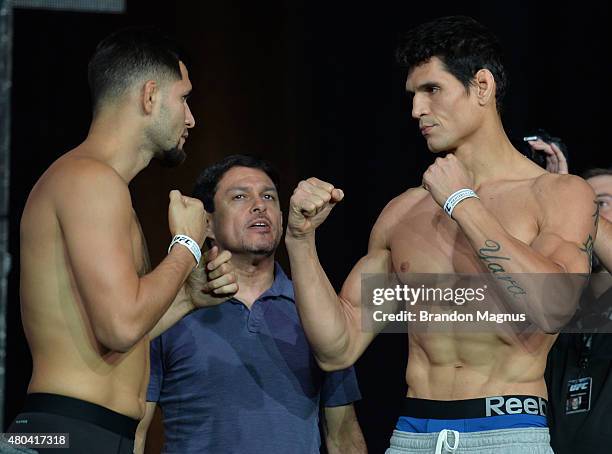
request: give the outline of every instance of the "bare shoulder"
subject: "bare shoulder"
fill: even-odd
[[[67,153],[51,165],[38,181],[32,191],[31,197],[42,197],[49,198],[58,208],[77,199],[83,199],[95,203],[104,199],[113,200],[117,203],[121,200],[130,200],[128,185],[111,166],[99,160],[88,157]]]
[[[107,184],[113,184],[127,187],[127,184],[115,170],[111,166],[104,162],[90,157],[73,155],[66,155],[55,162],[46,172],[45,177],[54,182],[68,184],[87,182],[93,185],[98,183]]]
[[[407,190],[390,201],[381,212],[372,230],[370,245],[374,241],[379,243],[387,244],[387,240],[388,234],[406,214],[420,202],[429,196],[429,192],[421,187],[415,187]]]
[[[421,187],[415,187],[407,190],[390,201],[382,211],[378,219],[377,224],[392,226],[416,205],[429,196],[429,192]]]
[[[566,210],[571,209],[573,204],[586,204],[591,208],[595,199],[595,195],[593,190],[587,182],[578,176],[566,174],[564,175],[548,173],[544,173],[533,180],[532,187],[534,196],[539,203],[548,206],[562,207]]]

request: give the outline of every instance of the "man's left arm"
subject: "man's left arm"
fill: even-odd
[[[546,175],[539,178],[534,185],[534,193],[539,206],[538,223],[539,233],[531,244],[527,244],[513,237],[479,199],[470,198],[458,203],[451,216],[459,225],[481,262],[495,278],[504,279],[506,287],[512,294],[507,300],[517,312],[528,312],[533,322],[547,333],[557,331],[574,312],[579,292],[575,279],[557,279],[550,289],[555,293],[546,299],[533,295],[542,293],[542,288],[537,288],[537,279],[524,276],[522,282],[512,277],[527,273],[545,273],[550,274],[569,273],[588,274],[597,229],[598,213],[592,188],[580,178],[570,175]],[[473,182],[464,167],[453,154],[443,158],[438,158],[424,175],[423,182],[436,202],[443,206],[449,196],[458,189],[473,188]],[[562,299],[565,303],[561,304],[558,295],[573,295]]]
[[[354,368],[350,367],[343,370],[325,373],[321,390],[322,424],[326,446],[330,454],[354,453],[359,454],[367,453],[365,442],[354,411],[353,402],[362,399]]]
[[[218,247],[216,246],[205,254],[200,263],[192,272],[185,283],[179,291],[174,301],[149,334],[150,341],[160,335],[190,312],[198,308],[217,305],[231,298],[239,290],[233,267],[230,263],[231,255],[229,251],[218,252]]]
[[[349,404],[335,407],[324,407],[322,418],[322,423],[327,450],[329,454],[367,454],[367,447],[356,416],[353,404]]]

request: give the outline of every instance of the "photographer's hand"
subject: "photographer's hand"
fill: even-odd
[[[532,149],[546,154],[546,170],[552,173],[564,174],[568,174],[569,172],[567,161],[561,149],[554,143],[548,143],[540,139],[533,141],[529,141],[528,143]]]

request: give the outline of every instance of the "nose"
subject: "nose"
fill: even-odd
[[[187,103],[185,103],[185,124],[187,128],[193,128],[195,125],[195,119]]]
[[[251,208],[251,212],[256,213],[262,213],[266,211],[266,206],[265,201],[261,198],[263,197],[255,197]]]
[[[430,114],[428,104],[425,97],[420,95],[422,93],[416,93],[413,98],[412,103],[412,116],[414,119],[418,119],[423,116]]]

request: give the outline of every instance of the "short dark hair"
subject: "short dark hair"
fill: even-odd
[[[207,212],[211,213],[215,211],[214,202],[214,197],[217,191],[219,182],[228,170],[234,167],[245,167],[258,169],[264,172],[272,181],[278,191],[279,185],[279,174],[270,163],[266,161],[251,155],[239,154],[235,154],[226,157],[220,161],[204,169],[198,178],[192,195],[202,201]]]
[[[397,61],[403,66],[407,67],[409,72],[418,66],[429,61],[433,57],[439,58],[444,65],[446,70],[458,79],[464,86],[468,90],[477,72],[481,69],[487,69],[492,73],[496,83],[496,104],[499,113],[502,109],[503,101],[507,86],[507,75],[504,68],[502,48],[498,40],[492,32],[471,17],[461,16],[446,16],[420,25],[411,30],[404,36],[396,54]]]
[[[103,102],[120,97],[136,82],[146,77],[171,80],[181,80],[180,62],[182,53],[176,44],[158,30],[151,28],[126,28],[115,32],[102,40],[97,46],[95,51],[88,64],[88,78],[94,113]]]
[[[599,176],[612,176],[612,168],[591,168],[582,173],[581,177],[585,180]]]

